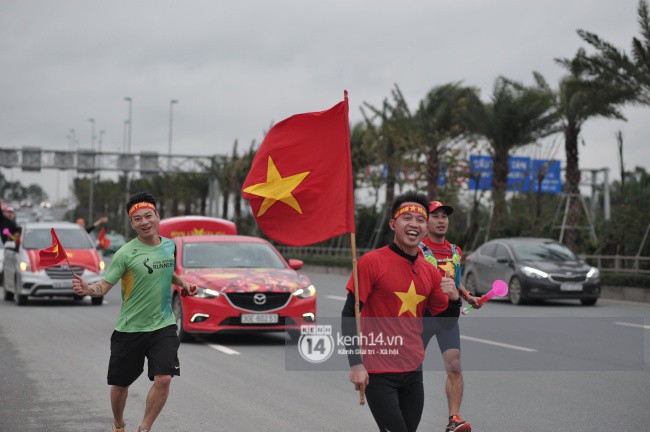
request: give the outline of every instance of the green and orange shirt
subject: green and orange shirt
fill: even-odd
[[[115,329],[121,332],[147,332],[156,330],[176,323],[171,304],[171,286],[175,263],[175,244],[169,239],[161,237],[161,243],[155,246],[148,245],[135,238],[119,249],[115,254],[111,263],[105,273],[103,279],[114,285],[121,280],[122,305]]]

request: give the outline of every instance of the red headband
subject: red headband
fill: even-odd
[[[134,204],[129,210],[128,215],[129,213],[129,217],[132,217],[133,213],[134,213],[139,210],[146,208],[152,209],[152,210],[156,211],[156,207],[152,204],[148,202],[141,202]]]
[[[426,210],[422,205],[418,204],[414,204],[404,204],[397,210],[393,216],[394,221],[401,215],[407,212],[418,213],[423,215],[427,218],[428,214]]]

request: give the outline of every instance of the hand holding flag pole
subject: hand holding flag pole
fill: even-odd
[[[508,291],[508,286],[505,281],[501,280],[497,280],[493,282],[492,288],[489,292],[482,296],[480,300],[478,301],[479,305],[483,305],[483,304],[491,299],[496,296],[501,297],[507,295]],[[462,309],[462,314],[466,315],[473,309],[473,305]]]

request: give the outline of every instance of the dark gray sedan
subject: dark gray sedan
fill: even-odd
[[[600,274],[598,269],[583,262],[568,248],[554,240],[541,238],[503,238],[489,241],[467,256],[464,271],[465,287],[475,295],[482,295],[490,290],[493,282],[498,279],[506,281],[509,286],[509,296],[511,303],[518,305],[533,299],[579,299],[583,305],[595,305],[600,294]]]

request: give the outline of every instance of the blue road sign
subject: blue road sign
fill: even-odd
[[[561,164],[559,160],[533,160],[530,176],[530,190],[533,192],[537,192],[557,194],[562,193],[561,170]],[[542,178],[541,184],[538,180]]]
[[[507,190],[509,191],[528,192],[537,192],[539,183],[537,179],[538,174],[544,174],[544,178],[541,184],[541,193],[560,193],[562,189],[561,178],[561,165],[559,160],[539,160],[523,157],[511,156],[508,161],[509,168]],[[493,166],[492,156],[478,156],[472,155],[470,158],[470,181],[469,185],[470,189],[491,190],[492,186]]]

